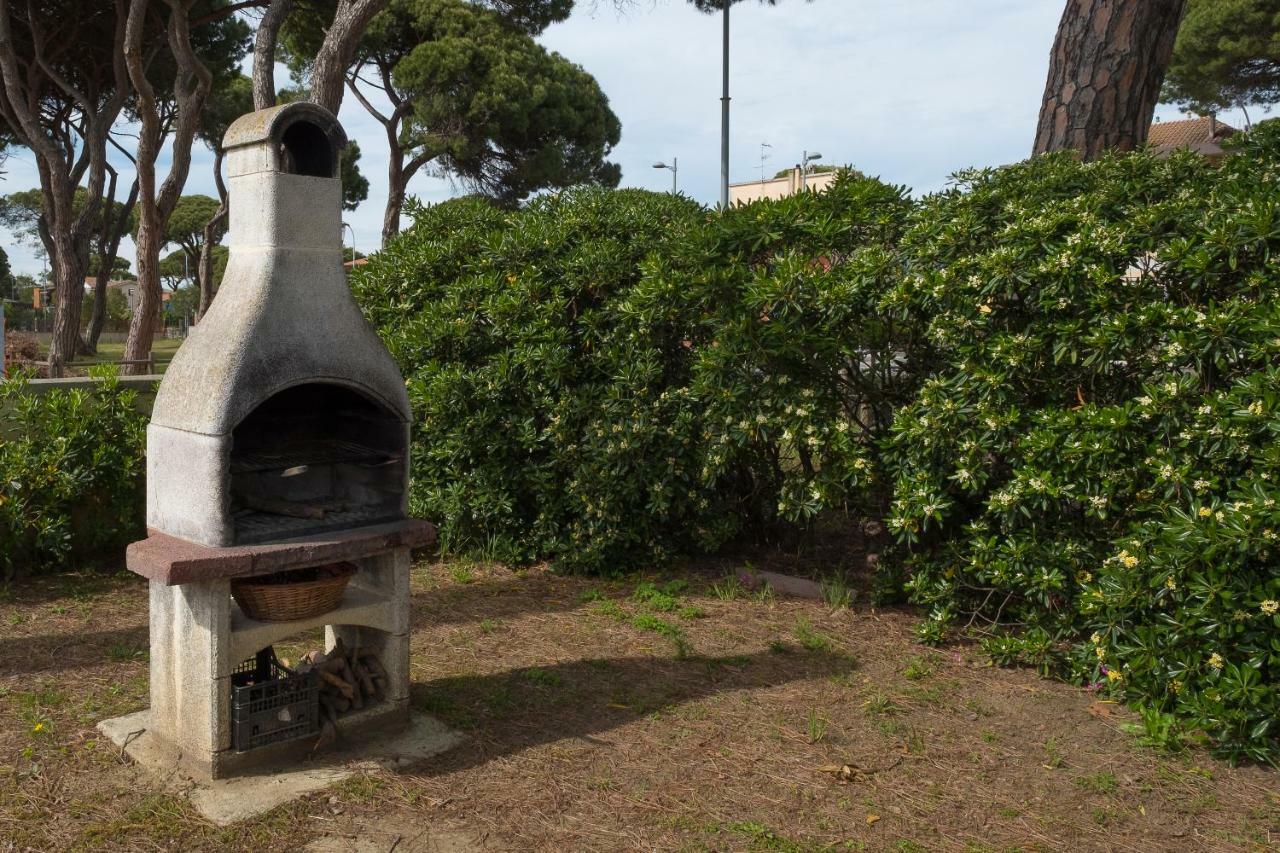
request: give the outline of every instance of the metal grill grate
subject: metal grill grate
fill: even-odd
[[[230,468],[232,474],[239,474],[279,470],[308,465],[347,464],[360,464],[375,465],[396,461],[398,456],[350,441],[332,440],[314,440],[294,443],[282,450],[233,453]]]
[[[365,507],[339,511],[328,512],[323,520],[288,517],[264,512],[242,511],[234,517],[236,544],[254,544],[331,531],[394,520],[400,517],[398,513],[390,512],[384,507]]]

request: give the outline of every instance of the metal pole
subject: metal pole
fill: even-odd
[[[806,149],[802,153],[801,173],[800,180],[800,188],[801,190],[805,189],[807,183],[806,179],[806,175],[808,159],[808,153]]]
[[[673,188],[672,192],[674,196],[678,194],[678,158],[673,157],[673,164],[672,168],[673,176]]]
[[[355,244],[356,240],[354,229],[349,223],[343,222],[342,225],[350,234],[352,243],[351,248],[351,256],[352,270],[354,271],[356,256],[356,248]]]
[[[723,0],[723,79],[721,151],[721,208],[727,210],[729,203],[729,139],[730,97],[729,93],[730,7],[732,0]]]

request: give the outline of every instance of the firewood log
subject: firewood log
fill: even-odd
[[[343,679],[352,689],[352,693],[348,698],[352,699],[353,707],[357,710],[363,709],[364,705],[364,701],[360,690],[355,689],[356,679],[344,657],[342,658],[343,664]]]
[[[337,715],[331,704],[327,701],[327,697],[321,696],[320,707],[322,712],[320,733],[314,746],[313,751],[323,748],[336,740],[337,736],[336,721]]]
[[[373,675],[384,679],[388,679],[388,675],[379,655],[375,652],[371,651],[367,651],[362,654],[361,659],[365,666],[370,668]]]
[[[354,698],[355,690],[354,686],[342,678],[322,669],[319,673],[324,682],[340,691],[346,699],[351,700]]]
[[[340,656],[331,656],[318,667],[326,672],[336,675],[341,676],[344,666],[344,659]]]
[[[366,700],[374,700],[376,691],[371,676],[366,667],[357,661],[354,666],[353,670],[363,691]]]

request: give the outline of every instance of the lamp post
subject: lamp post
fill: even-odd
[[[732,0],[723,0],[723,43],[722,96],[721,167],[721,209],[727,211],[729,204],[729,132],[730,110],[729,76],[730,26],[730,7]]]
[[[801,166],[801,186],[802,191],[807,185],[806,177],[808,169],[810,163],[821,159],[822,153],[811,153],[804,151]]]
[[[355,239],[355,233],[353,227],[348,223],[342,221],[342,227],[348,231],[351,237],[351,258],[352,268],[354,269],[356,257]]]
[[[672,195],[678,194],[678,158],[673,157],[671,166],[663,162],[658,162],[652,165],[654,169],[668,169],[673,173]]]

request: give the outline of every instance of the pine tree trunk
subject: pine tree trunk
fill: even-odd
[[[406,180],[403,169],[404,151],[392,130],[388,128],[388,136],[390,145],[388,171],[388,196],[384,212],[384,218],[381,237],[383,249],[400,230],[400,217],[405,198]]]
[[[1108,150],[1133,151],[1145,143],[1185,6],[1185,0],[1068,0],[1054,43],[1033,153],[1074,150],[1085,160],[1094,159]]]
[[[326,35],[312,66],[312,80],[311,100],[336,115],[342,101],[348,67],[351,63],[357,42],[372,18],[389,4],[389,0],[339,0],[333,19],[326,31]]]
[[[252,82],[254,110],[262,110],[275,106],[277,98],[274,81],[274,66],[279,30],[292,9],[292,0],[272,0],[261,20],[255,37]]]
[[[229,196],[221,175],[221,168],[225,152],[219,147],[215,153],[214,168],[214,176],[220,202],[219,206],[212,218],[204,226],[197,270],[197,276],[200,283],[199,300],[196,318],[198,323],[208,310],[216,294],[214,281],[213,254],[214,243],[217,233],[223,226],[229,214]]]
[[[134,180],[129,195],[111,227],[109,235],[99,241],[99,266],[95,274],[93,311],[85,338],[85,350],[90,353],[96,353],[98,343],[106,318],[107,285],[119,250],[119,244],[127,228],[130,217],[138,196],[138,182]],[[114,200],[114,186],[108,198]],[[106,209],[110,211],[111,206],[109,202]]]
[[[125,373],[140,374],[150,355],[162,300],[158,254],[164,242],[164,230],[177,202],[189,170],[191,149],[203,105],[211,85],[211,74],[199,60],[190,44],[188,13],[190,0],[170,0],[167,33],[169,47],[178,67],[173,86],[173,98],[177,105],[170,146],[171,170],[158,190],[156,184],[156,161],[165,137],[155,92],[146,74],[142,45],[148,8],[148,0],[130,0],[123,55],[135,93],[135,108],[141,127],[138,137],[136,168],[139,184],[137,246],[138,297],[125,346],[124,360],[137,363],[125,365]]]
[[[49,354],[50,376],[61,376],[65,365],[80,351],[80,319],[84,295],[85,268],[87,264],[67,234],[54,232],[56,251],[52,259],[52,274],[56,304]]]

